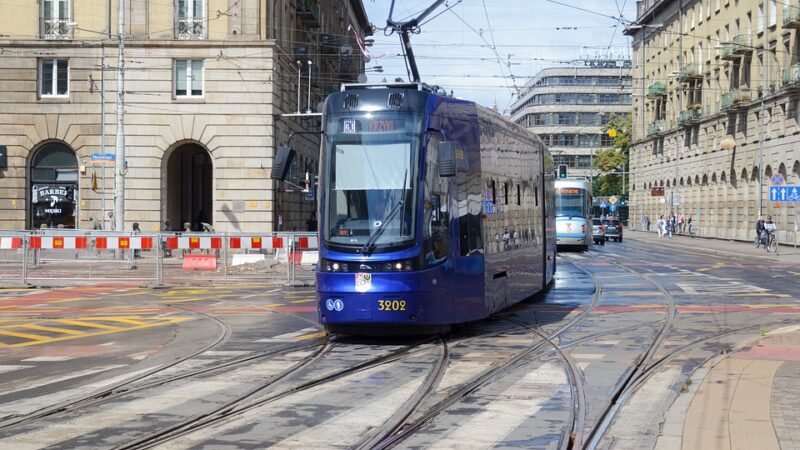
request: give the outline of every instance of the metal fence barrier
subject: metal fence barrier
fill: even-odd
[[[318,247],[316,233],[150,233],[52,229],[43,229],[32,232],[0,231],[0,287],[13,281],[29,284],[36,284],[46,280],[51,284],[59,284],[59,280],[82,281],[133,280],[151,282],[157,284],[188,283],[212,280],[253,279],[292,284],[301,280],[305,284],[314,278]]]

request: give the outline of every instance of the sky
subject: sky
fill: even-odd
[[[520,88],[541,69],[548,67],[572,67],[584,64],[580,60],[602,57],[631,59],[630,38],[622,34],[625,23],[635,20],[635,0],[448,0],[423,21],[419,34],[412,35],[411,40],[422,82],[443,87],[457,97],[472,100],[487,107],[497,106],[500,113],[507,113],[515,98],[516,87]],[[386,36],[384,31],[392,0],[363,0],[371,24],[375,24],[374,45],[367,49],[372,59],[366,65],[370,82],[392,81],[397,78],[409,79],[401,52],[400,39],[396,32]],[[394,19],[399,22],[417,16],[435,0],[396,0]],[[369,69],[381,65],[383,74]]]

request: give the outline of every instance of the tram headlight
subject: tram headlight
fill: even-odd
[[[320,266],[320,270],[324,272],[347,272],[349,268],[348,263],[328,260],[322,260]]]
[[[404,260],[388,262],[384,263],[383,268],[384,272],[390,272],[411,271],[414,269],[413,260],[409,259],[408,260]]]

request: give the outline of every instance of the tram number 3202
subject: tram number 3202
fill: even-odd
[[[378,300],[378,311],[406,311],[406,301],[402,300]]]

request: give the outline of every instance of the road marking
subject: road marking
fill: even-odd
[[[314,333],[303,335],[297,337],[296,340],[308,340],[325,337],[327,334],[327,332],[323,331],[322,332]]]
[[[22,360],[22,362],[59,362],[71,360],[77,358],[77,356],[42,356],[38,357],[34,357]]]
[[[282,342],[293,341],[297,340],[302,336],[307,335],[310,333],[319,333],[319,330],[316,328],[310,327],[299,330],[295,332],[287,333],[267,338],[257,340],[254,342]]]
[[[547,363],[527,374],[523,378],[495,396],[491,397],[493,401],[484,406],[482,411],[470,415],[467,420],[459,420],[459,426],[445,435],[444,439],[437,439],[435,448],[462,448],[466,442],[470,448],[490,448],[495,446],[543,407],[559,389],[568,389],[564,372],[560,365]]]
[[[27,339],[31,341],[39,341],[44,342],[49,340],[50,338],[46,336],[36,335],[27,333],[23,333],[11,331],[7,329],[0,329],[0,335],[14,337],[22,338],[23,339]],[[13,344],[5,344],[8,345],[15,345]],[[17,327],[18,325],[13,326]]]
[[[51,327],[33,324],[20,324],[16,327],[24,328],[41,331],[47,331],[55,333],[64,334],[77,335],[81,335],[86,334],[80,331],[70,329],[62,328]]]
[[[118,368],[125,367],[124,365],[110,365],[108,366],[103,366],[72,372],[66,375],[60,375],[51,377],[39,378],[28,378],[20,380],[16,383],[12,381],[4,386],[4,394],[14,393],[43,387],[65,381],[87,376],[94,375]],[[9,410],[4,404],[3,408],[4,412],[8,412]]]
[[[11,372],[28,368],[34,367],[36,366],[26,365],[0,365],[0,374],[5,373]]]
[[[571,354],[572,359],[594,360],[602,360],[607,355],[603,354]]]
[[[73,319],[53,319],[48,322],[77,326],[99,331],[93,331],[77,332],[80,334],[67,334],[60,336],[44,336],[10,331],[9,328],[17,328],[22,325],[7,325],[0,327],[0,336],[4,335],[26,339],[26,341],[9,344],[0,342],[0,348],[7,347],[23,347],[35,345],[109,334],[119,332],[136,330],[160,326],[177,324],[192,319],[187,316],[171,316],[148,318],[143,318],[139,316],[108,316],[104,317],[93,317]],[[127,327],[111,326],[93,321],[108,321],[132,325]]]
[[[295,304],[299,304],[315,302],[318,300],[316,299],[308,299],[306,300],[299,300],[291,301],[288,303]]]

